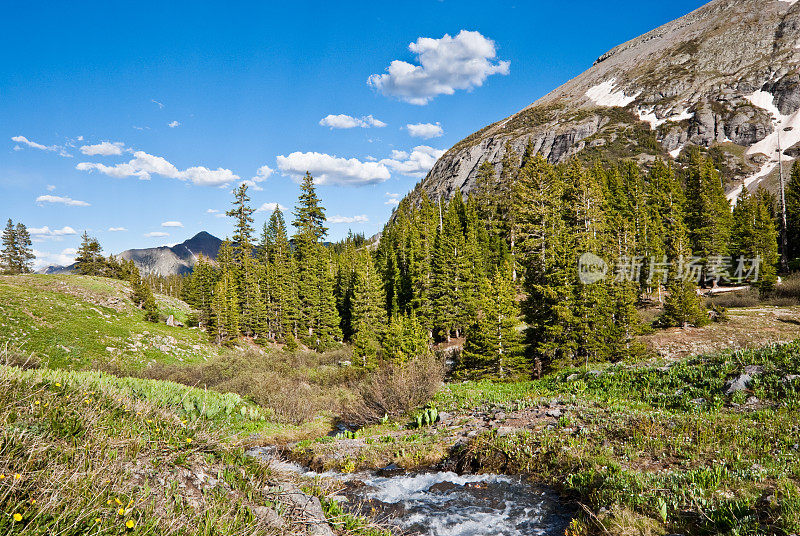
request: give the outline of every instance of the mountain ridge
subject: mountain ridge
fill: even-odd
[[[601,55],[588,70],[568,81],[511,116],[483,128],[454,145],[437,162],[419,186],[432,197],[451,197],[458,188],[465,194],[475,187],[479,166],[488,160],[498,172],[508,145],[520,156],[528,144],[554,164],[576,157],[590,159],[632,158],[646,164],[657,158],[679,160],[683,150],[690,146],[717,147],[731,170],[727,190],[734,200],[743,182],[749,187],[763,185],[774,189],[778,165],[775,151],[778,141],[787,160],[800,154],[800,7],[795,0],[715,0],[694,11],[624,43]]]
[[[115,257],[121,260],[132,260],[142,274],[153,274],[162,276],[183,274],[190,273],[200,254],[215,260],[222,240],[205,231],[201,231],[184,242],[171,246],[165,246],[125,250]],[[35,273],[44,274],[61,274],[74,273],[76,269],[76,263],[66,266],[51,265],[40,269]]]

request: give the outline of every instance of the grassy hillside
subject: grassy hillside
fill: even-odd
[[[566,496],[585,506],[581,521],[574,522],[570,534],[656,535],[661,534],[798,534],[800,524],[800,342],[763,348],[678,359],[565,370],[536,381],[516,383],[467,382],[447,384],[432,402],[446,416],[434,426],[407,430],[404,423],[379,425],[360,430],[357,437],[333,441],[327,437],[296,444],[295,455],[302,460],[313,460],[319,467],[349,470],[393,462],[406,468],[446,460],[448,467],[477,471],[529,474],[535,481],[550,483]]]
[[[25,275],[21,276],[0,276],[0,345],[6,345],[22,353],[32,354],[46,367],[82,370],[97,360],[106,365],[122,365],[129,369],[140,368],[151,362],[174,363],[203,361],[220,355],[220,349],[207,343],[206,335],[197,329],[168,327],[163,323],[156,324],[144,321],[142,312],[134,307],[128,298],[129,285],[125,282],[99,277],[60,275]],[[179,300],[157,295],[161,314],[174,315],[177,321],[185,321],[189,306]]]
[[[49,369],[27,370],[0,365],[0,535],[72,534],[115,535],[123,534],[182,535],[294,534],[319,525],[320,534],[327,534],[328,522],[344,534],[380,534],[359,520],[345,515],[319,520],[305,505],[313,494],[321,497],[323,510],[331,513],[336,507],[325,499],[326,490],[316,487],[302,489],[290,476],[272,472],[268,466],[244,455],[238,437],[264,426],[258,411],[234,396],[205,392],[166,382],[123,379],[92,372],[69,372]]]

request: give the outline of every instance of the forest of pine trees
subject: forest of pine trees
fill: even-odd
[[[354,234],[335,244],[327,244],[326,214],[309,173],[303,179],[298,203],[292,214],[293,235],[289,237],[283,213],[277,208],[264,224],[258,241],[246,185],[236,190],[232,209],[226,214],[234,220],[233,238],[224,242],[216,260],[201,258],[185,286],[185,298],[198,310],[198,320],[218,343],[229,343],[242,336],[295,348],[299,344],[320,351],[350,342],[354,363],[369,369],[386,360],[403,364],[437,345],[463,344],[455,375],[506,378],[528,376],[544,367],[612,360],[640,352],[636,339],[642,328],[637,308],[646,303],[663,303],[659,326],[704,325],[710,319],[698,290],[698,283],[710,286],[732,282],[743,274],[763,292],[771,290],[777,281],[778,233],[775,198],[762,191],[752,194],[745,190],[733,209],[725,196],[721,179],[712,160],[697,151],[684,171],[657,160],[646,172],[634,164],[584,166],[576,162],[555,167],[529,149],[519,156],[510,150],[499,168],[482,164],[476,193],[465,198],[458,190],[449,201],[432,200],[422,193],[402,201],[376,242]],[[602,258],[610,266],[608,276],[592,285],[581,282],[577,259],[586,252]],[[800,225],[800,169],[796,167],[787,191],[790,221]],[[736,262],[738,258],[762,260],[756,274],[751,262]]]

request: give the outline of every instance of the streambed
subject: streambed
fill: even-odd
[[[573,513],[551,489],[531,484],[520,476],[490,475],[460,475],[450,472],[426,472],[385,474],[363,472],[351,474],[329,473],[318,474],[299,465],[283,461],[273,451],[266,449],[254,449],[248,453],[269,460],[275,469],[295,472],[310,478],[331,478],[341,482],[343,489],[340,495],[347,499],[343,506],[352,513],[365,515],[385,524],[397,527],[402,534],[425,536],[480,536],[563,535]]]

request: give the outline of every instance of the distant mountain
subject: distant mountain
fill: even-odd
[[[76,266],[75,262],[67,266],[51,265],[39,269],[34,273],[41,274],[54,275],[63,274],[67,274],[74,273]]]
[[[164,246],[155,248],[133,249],[122,252],[118,257],[124,260],[132,260],[143,274],[154,274],[164,276],[169,275],[190,273],[200,254],[215,260],[222,241],[207,232],[203,231],[186,241],[171,247]]]
[[[484,128],[456,144],[439,159],[420,187],[432,197],[450,198],[457,189],[466,194],[475,187],[481,163],[490,162],[499,173],[508,146],[521,156],[528,144],[554,164],[574,158],[585,160],[632,158],[646,164],[656,158],[681,160],[685,148],[693,145],[711,148],[720,156],[730,198],[735,198],[744,183],[750,189],[762,186],[775,190],[778,172],[778,148],[788,161],[800,155],[800,3],[795,0],[714,0],[696,11],[619,46],[599,57],[591,68],[514,115]]]
[[[163,276],[190,273],[200,254],[215,260],[222,241],[207,232],[203,231],[184,242],[171,247],[166,246],[151,248],[126,250],[116,257],[120,259],[132,260],[142,274],[154,274]],[[44,274],[63,274],[74,273],[76,264],[72,264],[68,266],[48,266],[40,269],[35,273]]]

